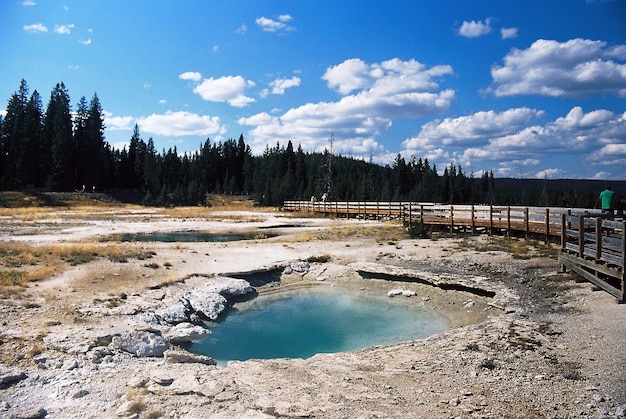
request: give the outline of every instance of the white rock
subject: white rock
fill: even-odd
[[[188,310],[183,303],[178,303],[173,305],[157,311],[155,314],[161,320],[170,324],[176,324],[188,321],[189,317],[188,314]]]
[[[253,287],[246,281],[242,279],[219,276],[215,278],[221,281],[219,284],[215,286],[215,291],[226,297],[244,295],[254,291]]]
[[[291,268],[294,272],[303,273],[308,272],[310,268],[310,266],[308,262],[304,261],[293,261],[295,262],[291,262]]]
[[[164,358],[166,363],[198,363],[208,365],[216,365],[216,361],[211,358],[207,356],[193,354],[186,351],[174,350],[167,350],[164,354]]]
[[[162,335],[164,339],[172,343],[183,343],[201,339],[211,333],[209,330],[201,326],[191,324],[187,322],[183,322],[165,330]]]
[[[397,295],[402,295],[405,290],[400,288],[395,288],[397,289],[392,289],[388,291],[387,295],[390,297],[399,296]]]
[[[403,290],[402,293],[402,295],[408,297],[412,297],[416,295],[416,293],[414,291],[410,290]]]
[[[219,293],[208,290],[199,290],[195,291],[191,291],[185,294],[183,298],[188,301],[191,308],[194,312],[210,320],[215,320],[224,309],[227,302],[226,298]]]
[[[115,349],[119,349],[133,354],[139,357],[160,357],[170,346],[164,338],[155,334],[143,331],[127,333],[121,336],[114,336],[111,345]]]

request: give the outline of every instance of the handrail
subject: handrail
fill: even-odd
[[[500,233],[509,236],[513,234],[523,234],[525,238],[540,236],[547,242],[561,239],[561,247],[559,261],[564,271],[567,267],[618,298],[618,302],[625,302],[626,290],[626,221],[609,220],[598,209],[483,205],[455,205],[426,202],[376,201],[346,201],[342,202],[306,201],[284,201],[283,210],[314,212],[349,218],[376,219],[401,219],[405,227],[417,222],[427,225],[447,228],[451,232],[469,229],[473,233],[480,230],[489,234]]]

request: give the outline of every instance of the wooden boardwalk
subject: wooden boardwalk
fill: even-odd
[[[546,241],[560,242],[561,246],[558,259],[563,271],[569,269],[600,288],[615,296],[619,303],[626,302],[626,224],[624,220],[614,221],[603,218],[601,210],[561,208],[506,206],[449,205],[413,202],[328,202],[286,201],[283,207],[284,211],[295,211],[312,212],[339,217],[380,220],[401,219],[405,226],[415,223],[421,223],[425,226],[447,229],[452,233],[461,232],[495,234],[542,239]]]

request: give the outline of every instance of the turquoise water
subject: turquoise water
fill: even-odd
[[[360,294],[322,290],[311,290],[304,292],[293,293],[277,298],[265,297],[238,305],[238,309],[231,309],[222,321],[211,326],[212,334],[191,346],[191,352],[210,356],[220,363],[230,360],[285,358],[307,358],[319,353],[331,353],[359,349],[371,346],[424,338],[448,329],[446,318],[436,312],[410,304],[407,297],[373,297]]]

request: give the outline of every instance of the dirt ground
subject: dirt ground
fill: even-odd
[[[339,220],[263,211],[164,212],[147,208],[111,208],[105,211],[75,210],[1,216],[0,225],[4,271],[44,272],[38,280],[18,285],[5,284],[0,309],[0,417],[135,417],[142,418],[267,417],[364,418],[387,417],[467,417],[504,418],[626,417],[626,305],[616,304],[614,298],[569,274],[559,273],[554,249],[542,244],[488,236],[409,238],[398,224],[359,220]],[[136,319],[166,297],[170,286],[185,287],[190,277],[233,276],[248,279],[261,298],[295,288],[326,287],[383,295],[399,287],[415,293],[406,301],[442,312],[449,318],[451,329],[426,339],[335,354],[319,354],[311,358],[234,361],[223,367],[197,362],[167,362],[163,357],[138,357],[111,347],[111,337],[148,328]],[[227,242],[133,241],[126,234],[183,232],[246,235],[251,239]],[[307,265],[302,271],[291,267]]]

